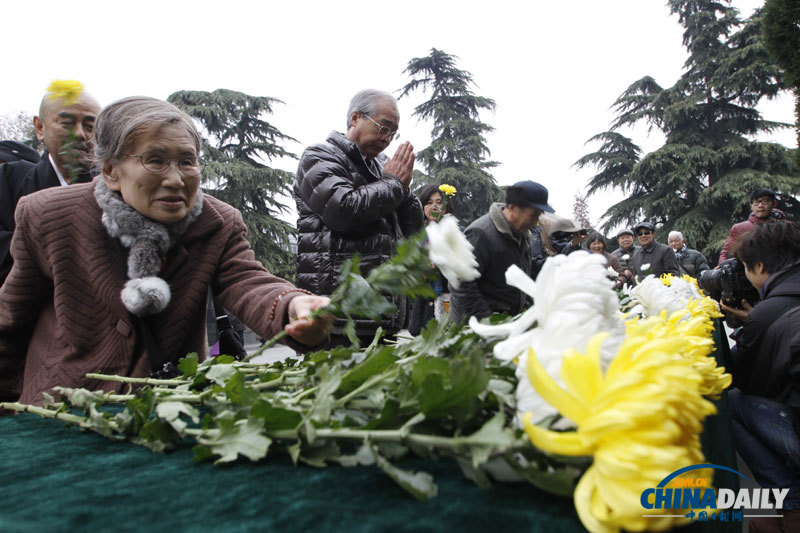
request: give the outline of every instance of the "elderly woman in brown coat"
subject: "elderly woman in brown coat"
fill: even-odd
[[[15,263],[0,293],[0,399],[41,404],[42,394],[56,386],[119,390],[120,384],[86,379],[87,372],[135,376],[151,376],[154,356],[170,362],[190,352],[207,353],[205,326],[207,289],[210,285],[219,301],[262,337],[270,338],[283,329],[298,343],[315,346],[327,340],[331,319],[309,319],[310,312],[327,304],[328,298],[312,295],[271,274],[254,258],[239,211],[201,191],[199,154],[202,140],[190,117],[167,102],[145,97],[130,97],[111,104],[102,111],[96,122],[96,151],[103,174],[91,183],[47,190],[23,198],[18,205],[12,251]]]

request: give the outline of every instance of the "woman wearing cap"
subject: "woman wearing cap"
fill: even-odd
[[[596,232],[589,236],[585,244],[587,249],[592,253],[600,254],[606,257],[607,265],[617,273],[617,276],[615,282],[615,288],[620,289],[627,280],[626,274],[625,275],[618,259],[608,252],[605,238],[600,233]]]
[[[0,401],[18,399],[27,403],[42,403],[42,393],[58,386],[120,391],[123,385],[86,379],[87,372],[147,377],[160,368],[153,361],[171,362],[190,352],[207,353],[205,322],[207,289],[210,285],[222,305],[233,312],[262,337],[271,337],[284,329],[296,342],[309,346],[327,341],[330,319],[312,320],[307,315],[328,302],[327,298],[311,295],[270,274],[255,258],[245,237],[246,228],[238,210],[201,192],[199,153],[202,140],[190,117],[167,102],[145,97],[130,97],[111,104],[103,110],[96,121],[96,155],[103,174],[90,183],[46,190],[24,197],[17,206],[17,228],[11,248],[16,262],[0,292]]]

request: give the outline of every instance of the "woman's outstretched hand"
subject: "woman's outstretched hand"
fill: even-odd
[[[331,331],[334,319],[334,315],[328,314],[317,317],[310,316],[314,311],[328,305],[331,300],[327,297],[312,295],[301,295],[292,299],[289,304],[288,310],[290,322],[284,328],[287,334],[300,343],[310,346],[315,346],[327,340]]]

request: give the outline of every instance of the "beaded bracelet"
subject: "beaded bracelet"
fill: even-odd
[[[312,295],[311,292],[303,289],[295,288],[291,288],[293,289],[288,289],[280,293],[273,301],[270,311],[269,316],[269,320],[271,321],[274,319],[278,304],[283,297],[284,296],[292,292],[300,292],[308,295]]]

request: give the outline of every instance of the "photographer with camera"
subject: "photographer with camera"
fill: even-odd
[[[743,321],[744,325],[735,332],[736,346],[731,352],[731,361],[726,365],[733,375],[734,389],[728,391],[736,449],[763,488],[790,488],[784,501],[782,518],[784,531],[800,531],[800,443],[797,417],[800,413],[800,303],[800,229],[794,222],[778,221],[769,224],[759,224],[741,237],[735,249],[735,255],[744,266],[746,278],[761,293],[761,300],[754,307],[744,300],[741,310],[721,302],[723,309]],[[776,519],[764,518],[751,522],[751,531],[780,530]]]

